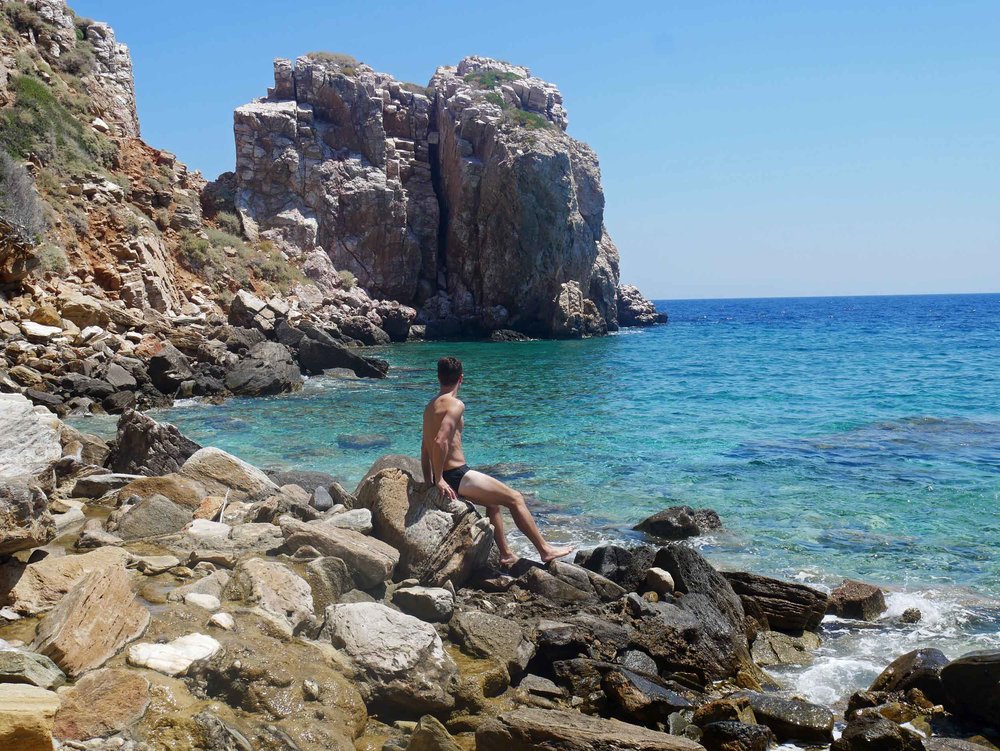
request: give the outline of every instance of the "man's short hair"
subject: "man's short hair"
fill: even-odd
[[[463,374],[463,369],[461,361],[454,357],[442,357],[438,362],[438,377],[439,381],[442,386],[452,386],[456,384]]]

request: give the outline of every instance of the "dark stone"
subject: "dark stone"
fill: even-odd
[[[956,714],[974,718],[993,724],[1000,718],[1000,650],[981,650],[968,653],[943,667],[940,675],[944,691],[946,708]]]
[[[341,323],[341,330],[348,336],[361,342],[366,345],[384,345],[390,343],[391,339],[388,333],[368,319],[362,316],[351,316],[344,319]]]
[[[35,405],[44,406],[57,411],[64,406],[64,402],[60,397],[53,394],[29,388],[22,393]]]
[[[66,373],[61,380],[61,387],[71,395],[82,395],[98,400],[102,400],[115,392],[115,388],[106,381],[74,373]]]
[[[274,330],[275,339],[281,344],[294,350],[297,349],[305,335],[301,330],[291,325],[284,319],[279,321]]]
[[[138,411],[128,410],[119,418],[117,433],[108,462],[108,468],[117,473],[151,475],[162,475],[178,471],[185,461],[202,447],[198,444],[182,435],[176,427],[167,423],[159,423]]]
[[[601,684],[613,713],[621,719],[646,724],[653,724],[663,721],[670,713],[691,708],[691,703],[679,693],[663,686],[658,681],[621,668],[611,668],[604,673]]]
[[[380,434],[369,434],[351,435],[345,434],[337,436],[337,443],[340,448],[349,449],[362,450],[387,447],[391,444],[391,438]]]
[[[629,591],[639,591],[645,578],[645,571],[652,566],[656,552],[654,548],[647,546],[628,548],[612,545],[604,545],[589,551],[581,551],[576,555],[575,562],[587,569],[603,576]]]
[[[131,372],[120,364],[112,361],[107,367],[103,378],[115,389],[123,389],[130,390],[136,388],[138,385],[137,379],[133,376]]]
[[[707,751],[765,751],[773,741],[773,732],[765,725],[752,725],[737,721],[720,721],[707,724],[702,729],[701,743]]]
[[[394,305],[378,311],[382,321],[382,328],[388,335],[393,342],[405,342],[408,338],[410,330],[413,313],[412,309],[401,306]]]
[[[873,621],[886,610],[886,606],[883,593],[878,587],[854,580],[845,580],[843,584],[832,592],[829,598],[827,613],[840,617],[858,620]]]
[[[451,637],[461,650],[472,657],[496,659],[506,666],[509,674],[513,680],[523,674],[534,652],[534,646],[525,636],[523,631],[516,621],[480,611],[457,612],[448,624]]]
[[[834,722],[834,715],[828,708],[799,699],[784,698],[778,695],[753,692],[740,692],[737,696],[747,696],[758,723],[763,724],[770,728],[779,742],[792,741],[826,743],[831,742]]]
[[[135,393],[127,390],[121,390],[105,398],[102,403],[104,410],[110,414],[119,414],[135,408],[137,400]]]
[[[531,337],[525,334],[509,329],[502,329],[491,332],[489,338],[491,342],[517,342],[530,341]]]
[[[941,678],[941,669],[948,664],[948,659],[939,649],[925,648],[909,652],[895,659],[871,684],[869,691],[905,692],[913,688],[921,690],[928,698],[937,703],[943,702],[945,698]]]
[[[333,340],[328,334],[315,329],[314,334],[322,334],[318,339],[310,335],[303,338],[298,347],[298,355],[299,363],[303,371],[310,374],[321,374],[324,370],[336,368],[348,368],[360,377],[385,378],[388,371],[388,363],[381,359],[364,357]]]
[[[745,572],[733,572],[723,574],[745,605],[749,602],[753,602],[754,609],[764,613],[768,625],[774,630],[794,632],[817,629],[827,609],[827,594],[801,584],[788,582]]]
[[[647,518],[634,527],[634,529],[658,537],[670,540],[680,540],[704,534],[709,531],[720,528],[722,524],[720,517],[714,510],[706,508],[695,510],[688,506],[674,506],[659,512]]]
[[[302,386],[302,377],[288,350],[282,345],[275,342],[263,342],[253,346],[246,357],[231,368],[225,377],[225,387],[235,394],[254,396],[272,395],[294,391]]]
[[[658,675],[658,669],[654,660],[647,654],[640,650],[634,650],[630,649],[621,653],[618,658],[618,662],[626,669],[636,673],[652,675]]]
[[[189,380],[193,376],[187,357],[169,342],[165,342],[160,352],[149,359],[147,370],[150,381],[161,392],[165,394],[174,394],[185,380]]]
[[[224,326],[218,332],[218,336],[226,345],[227,350],[236,354],[242,354],[247,352],[255,345],[266,341],[266,336],[258,329],[239,326]]]
[[[597,602],[598,598],[593,590],[585,591],[563,580],[540,568],[533,567],[517,581],[523,588],[558,605],[569,605],[577,603]]]
[[[851,720],[845,728],[840,738],[831,745],[831,751],[924,751],[924,746],[919,737],[880,715],[877,711],[867,710]]]

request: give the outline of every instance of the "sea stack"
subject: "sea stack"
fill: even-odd
[[[558,87],[533,76],[527,68],[483,57],[466,57],[455,67],[439,67],[427,87],[403,83],[345,55],[315,52],[292,61],[275,60],[275,83],[266,96],[235,111],[236,173],[219,180],[235,188],[235,205],[248,236],[265,236],[299,261],[318,287],[336,286],[336,269],[350,271],[369,294],[415,307],[428,336],[481,336],[504,328],[547,337],[577,337],[617,330],[620,320],[654,323],[664,319],[618,312],[647,301],[619,293],[619,254],[604,225],[604,199],[596,153],[566,132],[568,119]]]

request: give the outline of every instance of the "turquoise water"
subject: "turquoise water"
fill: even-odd
[[[700,542],[720,564],[831,586],[850,575],[893,588],[890,615],[915,602],[926,614],[917,631],[868,635],[831,630],[831,653],[822,666],[791,676],[803,692],[825,699],[864,679],[908,644],[934,643],[953,653],[971,646],[1000,645],[997,602],[1000,585],[1000,295],[669,301],[670,325],[586,341],[508,343],[413,343],[379,350],[393,366],[385,382],[313,378],[301,394],[261,400],[234,400],[220,406],[189,404],[157,414],[204,444],[221,446],[262,467],[284,466],[328,471],[352,487],[379,454],[418,452],[421,406],[435,392],[435,359],[452,353],[465,361],[466,449],[471,464],[493,472],[531,497],[547,535],[581,544],[635,538],[629,527],[665,505],[711,506],[721,514],[727,531]]]

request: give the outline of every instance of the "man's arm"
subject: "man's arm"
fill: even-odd
[[[451,445],[465,406],[460,403],[448,409],[442,420],[431,451],[431,461],[432,477],[440,492],[448,498],[457,500],[457,493],[443,480],[442,475],[446,461],[451,449]]]
[[[421,463],[424,483],[428,485],[433,485],[434,481],[433,470],[429,454],[427,450],[426,443],[422,441],[421,450]]]

